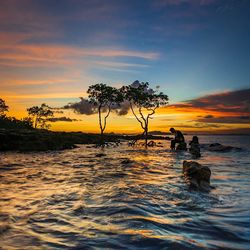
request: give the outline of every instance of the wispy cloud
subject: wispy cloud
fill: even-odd
[[[167,113],[168,109],[176,114],[181,113],[184,115],[193,114],[197,114],[193,121],[205,123],[221,123],[230,124],[228,123],[237,124],[250,124],[250,89],[241,89],[243,90],[230,91],[217,93],[190,100],[180,103],[169,105],[169,107],[164,109]]]
[[[75,119],[71,119],[73,118],[62,116],[64,117],[56,117],[48,118],[47,121],[52,122],[74,122],[79,120]]]
[[[250,115],[246,115],[244,116],[220,116],[216,117],[212,116],[212,117],[205,116],[202,118],[197,119],[197,121],[201,122],[210,123],[216,123],[239,124],[250,124]]]
[[[201,109],[209,111],[224,112],[229,112],[241,114],[248,113],[250,112],[250,89],[241,89],[243,90],[230,91],[214,94],[205,96],[191,100],[189,100],[179,104],[172,105],[172,107],[177,108],[192,108]]]
[[[104,69],[111,68],[128,70],[129,64],[125,65],[117,60],[124,58],[131,58],[147,60],[155,60],[159,58],[159,53],[141,50],[131,49],[121,45],[116,45],[116,36],[119,36],[117,29],[126,27],[128,20],[119,22],[120,13],[125,6],[114,1],[104,2],[99,0],[87,1],[61,1],[59,9],[56,3],[53,6],[29,0],[17,1],[19,0],[3,0],[0,4],[0,66],[8,68],[41,68],[72,67],[91,68],[91,66],[103,66]],[[79,38],[84,40],[81,46],[73,44],[67,37],[71,30],[66,28],[68,24],[72,25],[72,21],[76,25],[80,34]],[[135,68],[142,65],[134,63]],[[94,62],[99,60],[103,62],[98,64]],[[100,41],[99,45],[93,44],[97,41]],[[108,44],[108,46],[104,46],[100,44]],[[112,65],[108,60],[112,59]],[[112,23],[112,30],[109,24]],[[90,28],[92,24],[95,28]]]
[[[85,48],[68,46],[52,45],[45,45],[25,44],[27,45],[19,44],[14,46],[4,45],[0,45],[0,64],[8,66],[36,67],[45,66],[67,66],[67,67],[79,64],[79,63],[87,65],[95,64],[114,67],[122,67],[135,66],[142,67],[142,65],[131,64],[127,63],[104,61],[97,62],[95,61],[91,61],[91,58],[96,59],[98,58],[103,60],[104,58],[108,59],[113,58],[127,58],[125,57],[139,58],[147,60],[155,60],[159,58],[159,54],[154,52],[146,52],[121,49],[93,48]]]
[[[21,80],[23,79],[16,79],[4,80],[0,80],[0,85],[1,87],[12,86],[25,86],[30,85],[28,86],[39,85],[49,85],[65,83],[71,83],[79,81],[79,80],[74,79],[70,78],[69,79],[65,78],[53,78],[55,79],[38,80],[34,79],[34,80],[27,79]]]
[[[216,128],[220,128],[225,126],[214,124],[210,124],[198,122],[197,123],[191,124],[190,125],[184,124],[175,125],[174,127],[178,128],[182,128],[187,129],[185,128],[191,129],[189,128],[196,129],[203,129]]]

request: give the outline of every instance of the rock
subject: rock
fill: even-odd
[[[207,192],[211,190],[210,181],[211,171],[207,166],[203,166],[197,162],[193,161],[183,161],[183,172],[185,181],[189,187],[194,189]]]
[[[226,146],[219,143],[212,143],[214,144],[210,144],[207,149],[210,151],[221,152],[228,152],[232,150],[241,150],[241,148],[239,148],[231,146]]]
[[[195,144],[191,145],[191,146],[189,150],[189,151],[191,154],[193,158],[197,158],[201,157],[199,145],[193,145]]]
[[[147,145],[147,146],[152,147],[156,146],[156,142],[155,142],[152,140],[148,142]]]
[[[96,154],[96,157],[103,157],[107,155],[103,153],[98,153],[100,154]]]
[[[200,151],[196,150],[190,150],[190,152],[192,156],[193,159],[200,158],[201,156]]]
[[[120,162],[122,163],[120,164],[130,164],[134,162],[134,161],[131,160],[127,158],[126,158]]]
[[[128,141],[128,146],[133,146],[134,147],[137,141],[138,140],[134,140],[129,142]]]

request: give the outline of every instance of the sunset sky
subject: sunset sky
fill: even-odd
[[[10,108],[9,115],[21,118],[27,116],[26,108],[44,103],[54,107],[61,107],[70,102],[78,102],[79,97],[87,97],[86,91],[89,85],[102,82],[117,87],[131,83],[135,80],[148,81],[153,88],[160,84],[160,90],[169,95],[169,106],[159,109],[151,123],[150,130],[158,130],[165,131],[174,126],[185,131],[231,131],[240,132],[250,130],[250,1],[244,0],[115,0],[0,0],[0,98],[4,99]],[[77,115],[67,109],[63,115],[77,120],[52,123],[53,130],[98,132],[97,116]],[[131,114],[120,116],[111,114],[106,132],[138,132],[140,127]]]

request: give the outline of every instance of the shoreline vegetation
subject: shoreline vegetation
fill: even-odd
[[[135,142],[139,139],[143,139],[145,148],[149,147],[148,141],[153,137],[148,135],[149,129],[149,123],[158,108],[165,107],[168,103],[168,96],[159,90],[159,85],[154,89],[150,88],[149,83],[136,81],[129,85],[125,85],[120,88],[113,87],[102,83],[95,84],[90,86],[87,91],[88,97],[86,98],[81,97],[79,102],[68,103],[62,107],[51,107],[44,103],[39,106],[34,106],[27,108],[28,116],[20,120],[6,115],[9,109],[4,100],[0,98],[0,128],[4,128],[0,138],[2,142],[0,146],[0,150],[28,150],[32,149],[39,150],[52,150],[70,148],[74,147],[74,144],[81,143],[95,143],[104,146],[106,142],[121,139],[130,138],[116,135],[110,136],[105,133],[107,125],[108,118],[113,111],[119,116],[126,115],[130,110],[136,121],[140,124],[143,134],[131,138]],[[66,110],[70,110],[78,114],[91,115],[97,114],[98,118],[98,122],[100,131],[100,135],[93,135],[72,133],[54,132],[48,131],[51,122],[63,120],[71,121],[75,120],[68,117],[55,117],[54,114],[62,114]],[[7,128],[16,129],[20,129],[18,133],[14,130],[10,131],[6,130]]]
[[[72,132],[66,132],[52,131],[43,129],[27,128],[0,128],[0,151],[17,151],[21,152],[44,151],[59,150],[72,149],[77,147],[76,144],[94,144],[98,145],[100,143],[101,135],[96,133]],[[109,133],[103,135],[104,142],[114,142],[140,140],[144,139],[141,134],[130,135]],[[148,140],[170,140],[169,133],[156,134],[153,132],[149,132],[148,136]],[[227,134],[234,136],[239,134]],[[249,134],[245,134],[246,136],[250,136]],[[207,135],[214,135],[212,134],[204,134]],[[220,136],[220,133],[215,135]]]
[[[43,129],[12,129],[0,128],[0,151],[18,151],[22,152],[41,151],[57,150],[72,149],[76,147],[76,144],[99,144],[101,136],[100,134],[77,132],[61,132],[51,131]],[[140,139],[145,139],[140,135],[142,134],[136,135],[106,134],[104,134],[103,138],[105,142],[111,142],[128,141]],[[159,136],[155,135],[148,135],[148,140],[168,140],[168,137]]]

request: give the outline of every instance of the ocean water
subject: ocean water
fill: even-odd
[[[123,142],[121,146],[102,149],[93,147],[89,145],[79,145],[78,149],[41,153],[16,153],[10,152],[0,153],[0,249],[147,249],[250,249],[250,136],[200,136],[200,143],[210,143],[217,142],[244,148],[242,150],[225,153],[213,152],[202,150],[202,157],[196,161],[202,164],[209,166],[212,172],[211,183],[215,188],[209,193],[203,193],[189,190],[184,182],[182,174],[182,162],[191,158],[188,152],[174,153],[169,151],[169,142],[162,140],[162,146],[148,149],[128,147],[127,143]],[[106,155],[97,157],[101,153]]]

